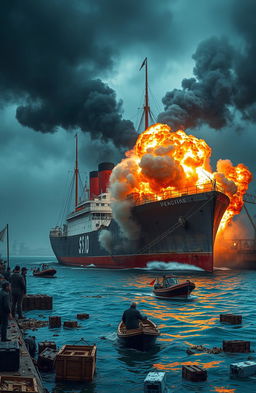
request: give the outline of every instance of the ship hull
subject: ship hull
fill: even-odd
[[[198,267],[207,271],[212,271],[214,260],[213,250],[215,237],[222,217],[229,203],[227,196],[217,191],[211,191],[148,203],[134,207],[132,211],[132,216],[135,222],[139,225],[140,231],[137,239],[131,241],[121,238],[119,227],[113,219],[107,228],[112,240],[112,248],[107,250],[99,240],[100,229],[96,231],[82,233],[71,236],[50,236],[51,245],[59,263],[67,265],[114,269],[147,268],[161,267],[166,268],[160,263],[176,262]],[[154,262],[160,262],[157,266]]]

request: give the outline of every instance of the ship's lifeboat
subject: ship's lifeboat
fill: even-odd
[[[33,270],[33,276],[40,277],[45,277],[47,278],[52,277],[56,274],[56,270],[52,268],[50,268],[46,265],[43,265],[41,269],[39,268]]]
[[[154,286],[153,291],[154,295],[158,298],[167,299],[187,299],[195,288],[195,284],[189,280],[187,280],[183,282],[179,282],[177,278],[172,276],[166,277],[164,275],[162,282],[160,283],[158,277],[154,282]]]

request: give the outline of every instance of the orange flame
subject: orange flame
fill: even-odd
[[[205,191],[216,188],[227,194],[230,199],[230,204],[221,223],[222,229],[228,224],[234,215],[239,213],[243,205],[243,195],[247,191],[248,185],[252,178],[252,174],[244,164],[238,164],[235,168],[229,160],[219,160],[217,166],[217,172],[212,172],[210,165],[211,149],[203,139],[199,139],[180,130],[173,133],[168,125],[157,123],[149,128],[139,135],[135,147],[125,154],[127,158],[121,161],[114,169],[111,176],[111,188],[112,196],[119,201],[131,197],[136,201],[157,200],[180,196],[185,193],[190,194],[198,192],[198,190]]]

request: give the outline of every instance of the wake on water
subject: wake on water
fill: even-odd
[[[203,271],[205,270],[201,268],[193,265],[185,264],[177,262],[167,262],[157,261],[147,262],[147,267],[142,270],[162,270],[189,271]]]

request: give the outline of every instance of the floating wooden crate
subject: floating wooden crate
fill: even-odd
[[[57,328],[61,327],[61,317],[59,316],[49,316],[49,327],[52,328]]]
[[[63,325],[64,327],[71,328],[77,328],[78,326],[78,325],[77,321],[65,321]]]
[[[223,341],[223,351],[226,352],[241,353],[245,353],[250,352],[250,343],[249,341],[237,340],[232,340],[228,341]]]
[[[24,393],[39,393],[38,386],[36,379],[31,377],[25,377],[13,376],[1,375],[0,378],[0,392],[3,393],[21,392]]]
[[[196,365],[185,365],[183,366],[182,367],[182,377],[188,380],[195,382],[203,381],[207,380],[207,371]]]
[[[96,366],[96,345],[90,346],[80,346],[64,345],[58,353],[56,357],[55,365],[56,375],[56,380],[85,381],[91,381],[94,375]]]
[[[52,309],[52,297],[47,295],[43,295],[39,294],[40,295],[25,295],[23,299],[23,310],[26,311],[38,309],[41,310],[45,310]]]
[[[77,319],[81,320],[88,319],[89,318],[89,314],[85,313],[81,314],[77,314]]]
[[[58,352],[56,349],[49,348],[45,348],[39,355],[37,363],[38,368],[43,371],[51,371],[54,369],[56,356]]]
[[[47,348],[55,349],[56,351],[56,343],[52,341],[45,341],[38,343],[38,352],[40,353],[46,349]]]
[[[230,364],[230,372],[231,376],[236,377],[242,378],[244,377],[248,377],[256,374],[256,362],[252,361],[243,361],[245,362],[241,362]]]
[[[228,314],[220,314],[220,322],[223,322],[233,324],[241,324],[242,322],[242,315]]]

